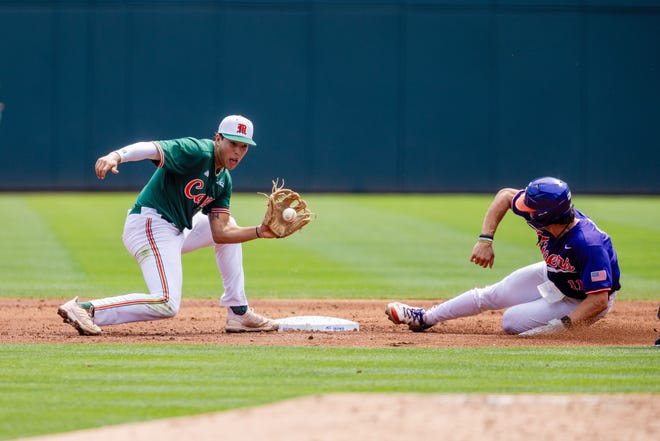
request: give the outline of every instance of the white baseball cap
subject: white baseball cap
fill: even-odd
[[[218,128],[218,133],[222,134],[224,137],[233,141],[242,142],[254,146],[257,144],[252,140],[253,134],[253,125],[251,121],[240,115],[231,115],[224,118],[221,122]]]

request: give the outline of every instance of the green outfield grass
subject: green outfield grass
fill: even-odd
[[[72,344],[68,345],[0,345],[0,440],[128,422],[252,406],[305,395],[332,392],[505,393],[660,393],[660,374],[657,348],[572,347],[568,348],[363,348],[235,347],[211,345],[135,345]],[[347,298],[370,299],[399,298],[434,299],[447,298],[473,286],[494,282],[517,267],[540,260],[533,232],[519,219],[509,213],[496,236],[496,265],[487,271],[467,261],[492,195],[349,195],[317,194],[305,195],[318,218],[301,233],[284,240],[259,240],[243,245],[249,298]],[[84,299],[132,291],[144,287],[138,266],[124,249],[120,239],[124,216],[136,196],[132,194],[0,194],[0,210],[4,215],[0,254],[0,298],[62,298],[78,295]],[[612,236],[619,253],[623,275],[622,300],[660,300],[660,274],[655,266],[660,257],[660,197],[600,197],[576,196],[575,204],[593,217]],[[184,256],[184,298],[217,298],[222,291],[211,249]],[[233,197],[232,213],[242,225],[258,224],[264,213],[264,197],[239,193]]]
[[[318,217],[302,232],[284,240],[262,240],[244,243],[244,257],[248,295],[252,298],[412,298],[425,299],[448,298],[474,286],[492,283],[519,267],[540,260],[533,232],[522,220],[509,213],[500,226],[495,243],[496,261],[493,269],[485,270],[467,261],[492,195],[355,195],[313,194],[305,196]],[[60,298],[78,295],[84,299],[135,291],[145,287],[138,266],[124,248],[121,239],[124,216],[136,197],[134,193],[0,194],[0,209],[5,217],[0,255],[0,297]],[[609,197],[575,196],[576,206],[590,215],[612,236],[620,258],[623,288],[620,299],[660,299],[660,274],[655,264],[660,261],[660,197]],[[184,255],[184,298],[217,298],[222,290],[211,248]],[[265,198],[255,194],[235,194],[231,211],[241,225],[257,225],[263,216]]]
[[[462,349],[245,347],[220,347],[209,345],[0,345],[2,368],[0,372],[0,440],[121,423],[253,406],[306,395],[337,392],[432,393],[487,393],[491,394],[544,393],[560,394],[629,393],[660,393],[660,371],[657,367],[658,353],[657,348],[516,348],[496,349],[482,348]]]

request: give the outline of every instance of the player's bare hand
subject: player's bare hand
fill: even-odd
[[[491,243],[477,242],[473,248],[472,254],[470,260],[472,262],[484,268],[492,268],[494,261],[494,251]]]
[[[118,166],[120,162],[119,156],[116,152],[112,152],[96,160],[95,168],[96,176],[100,179],[104,179],[108,171],[110,171],[114,174],[119,174]]]

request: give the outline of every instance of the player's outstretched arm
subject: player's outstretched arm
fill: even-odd
[[[161,154],[158,148],[154,142],[139,142],[124,147],[118,150],[113,151],[97,159],[95,166],[95,171],[98,179],[104,179],[108,171],[118,175],[119,172],[118,167],[119,163],[137,161],[145,159],[157,160],[161,159]]]
[[[121,160],[119,154],[114,151],[110,153],[97,159],[95,166],[96,175],[98,179],[104,179],[108,171],[110,171],[114,174],[119,174],[118,167]]]
[[[470,261],[484,268],[492,268],[495,256],[493,246],[492,246],[495,233],[499,224],[508,210],[510,209],[512,201],[518,190],[511,188],[502,188],[495,196],[485,215],[482,225],[481,233],[477,242],[474,246],[471,254]]]
[[[275,238],[276,236],[268,227],[264,225],[245,227],[234,225],[230,222],[230,216],[226,213],[210,213],[208,216],[212,235],[214,242],[219,244],[224,243],[241,243],[260,238]]]
[[[488,243],[478,240],[476,244],[474,245],[471,256],[470,261],[484,268],[492,268],[494,261],[494,252],[492,242]]]

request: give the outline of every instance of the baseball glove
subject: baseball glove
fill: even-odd
[[[262,225],[267,225],[270,230],[279,238],[284,238],[294,233],[302,228],[310,222],[312,214],[307,207],[307,203],[302,199],[298,193],[290,189],[284,188],[284,179],[279,186],[279,179],[274,181],[271,194],[260,193],[268,198],[266,213]],[[295,210],[296,216],[292,219],[286,220],[282,213],[288,208]]]

